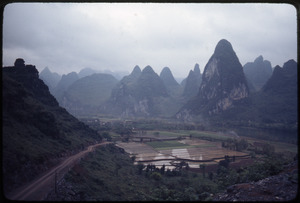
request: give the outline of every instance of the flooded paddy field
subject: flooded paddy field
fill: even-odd
[[[213,165],[218,163],[221,160],[223,160],[225,155],[232,156],[236,156],[236,161],[245,157],[250,157],[247,153],[230,150],[226,149],[221,146],[221,142],[214,142],[205,140],[201,140],[196,138],[190,138],[186,137],[185,139],[177,140],[156,141],[148,142],[120,142],[116,144],[132,156],[135,156],[135,164],[141,163],[146,165],[149,164],[153,164],[159,167],[165,165],[166,168],[173,169],[175,163],[179,163],[180,161],[184,161],[188,163],[190,168],[199,168],[199,164]]]
[[[131,157],[135,156],[135,164],[153,164],[158,167],[165,165],[166,168],[173,169],[175,165],[183,161],[189,164],[189,167],[194,170],[198,170],[200,163],[210,167],[215,168],[220,160],[224,160],[225,155],[235,159],[236,160],[230,164],[234,167],[251,164],[253,161],[250,155],[250,151],[241,152],[222,147],[222,143],[229,139],[246,139],[249,145],[250,146],[255,147],[256,145],[269,144],[273,146],[276,152],[282,152],[286,151],[290,153],[294,156],[298,149],[298,145],[279,142],[262,140],[256,138],[244,136],[240,137],[235,133],[231,131],[225,133],[204,131],[187,131],[181,130],[179,131],[150,131],[142,133],[136,133],[131,138],[129,142],[118,142],[117,145],[125,150]]]

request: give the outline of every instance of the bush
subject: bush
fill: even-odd
[[[156,181],[160,181],[162,178],[161,174],[158,172],[153,172],[150,176],[150,178],[156,180]]]

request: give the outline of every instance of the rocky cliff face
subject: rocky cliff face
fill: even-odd
[[[255,62],[249,62],[244,65],[243,69],[246,77],[254,87],[254,88],[256,91],[260,90],[270,77],[271,77],[272,73],[272,68],[271,64],[268,60],[264,60],[263,57],[264,56],[259,56],[253,61]]]
[[[222,112],[234,106],[234,101],[236,101],[248,97],[249,92],[246,80],[244,75],[242,66],[239,61],[231,45],[228,41],[223,39],[218,43],[212,56],[209,60],[205,67],[202,78],[202,82],[199,89],[198,95],[187,103],[175,117],[180,118],[184,115],[189,114],[201,114],[208,115],[217,114]]]

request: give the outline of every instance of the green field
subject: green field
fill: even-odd
[[[175,132],[169,131],[148,131],[149,134],[153,134],[153,135],[158,133],[157,137],[158,136],[162,136],[179,137],[187,137],[191,136],[195,138],[210,140],[219,141],[224,141],[228,139],[228,138],[232,138],[232,135],[218,134],[220,133],[214,132],[202,131],[198,131],[194,130],[194,131],[183,130],[179,130]]]
[[[159,136],[164,137],[162,136],[169,137],[185,137],[190,136],[193,138],[197,138],[202,140],[217,141],[221,142],[224,141],[228,140],[230,138],[234,138],[234,136],[227,134],[223,134],[215,132],[203,131],[198,131],[194,130],[190,131],[186,130],[180,130],[178,131],[148,131],[149,134],[152,134],[159,137]],[[274,146],[275,147],[275,151],[278,152],[289,151],[293,153],[297,153],[299,147],[295,144],[290,144],[281,142],[261,140],[256,138],[246,137],[243,136],[239,138],[243,138],[247,140],[248,140],[249,143],[253,143],[255,141],[261,142],[268,143]],[[195,146],[185,145],[176,141],[170,141],[166,142],[158,142],[146,143],[156,149],[161,148],[159,149],[166,148],[179,148],[188,147],[186,148],[193,147],[199,147],[199,146]]]
[[[185,136],[189,136],[189,134],[183,131],[181,132],[182,131],[178,132],[164,131],[148,131],[149,134],[154,134],[152,135],[159,134],[155,136],[165,136],[176,137]]]

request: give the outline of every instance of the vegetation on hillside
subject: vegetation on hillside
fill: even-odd
[[[102,140],[101,136],[96,132],[83,123],[79,121],[64,109],[60,107],[55,99],[50,93],[48,87],[38,77],[38,72],[34,66],[26,66],[22,67],[6,67],[2,69],[2,86],[3,90],[2,95],[2,133],[3,151],[2,155],[3,167],[3,183],[5,193],[19,187],[32,179],[42,172],[48,169],[59,162],[60,158],[76,152],[91,144]]]
[[[207,171],[204,166],[198,166],[202,169],[202,173],[196,173],[189,170],[189,166],[184,162],[180,163],[176,169],[171,170],[164,167],[158,168],[153,165],[133,165],[133,160],[121,149],[112,145],[106,145],[108,146],[99,148],[86,159],[77,165],[66,175],[65,180],[72,185],[72,187],[76,194],[80,194],[80,200],[115,201],[121,200],[124,201],[137,201],[146,200],[150,201],[157,200],[183,201],[198,200],[211,200],[215,194],[222,191],[232,184],[241,183],[260,180],[269,176],[277,174],[283,169],[284,164],[286,164],[291,160],[280,154],[271,153],[260,158],[252,165],[235,169],[230,166],[233,160],[225,157],[224,161],[221,161],[216,172]],[[64,198],[58,194],[58,198]]]

